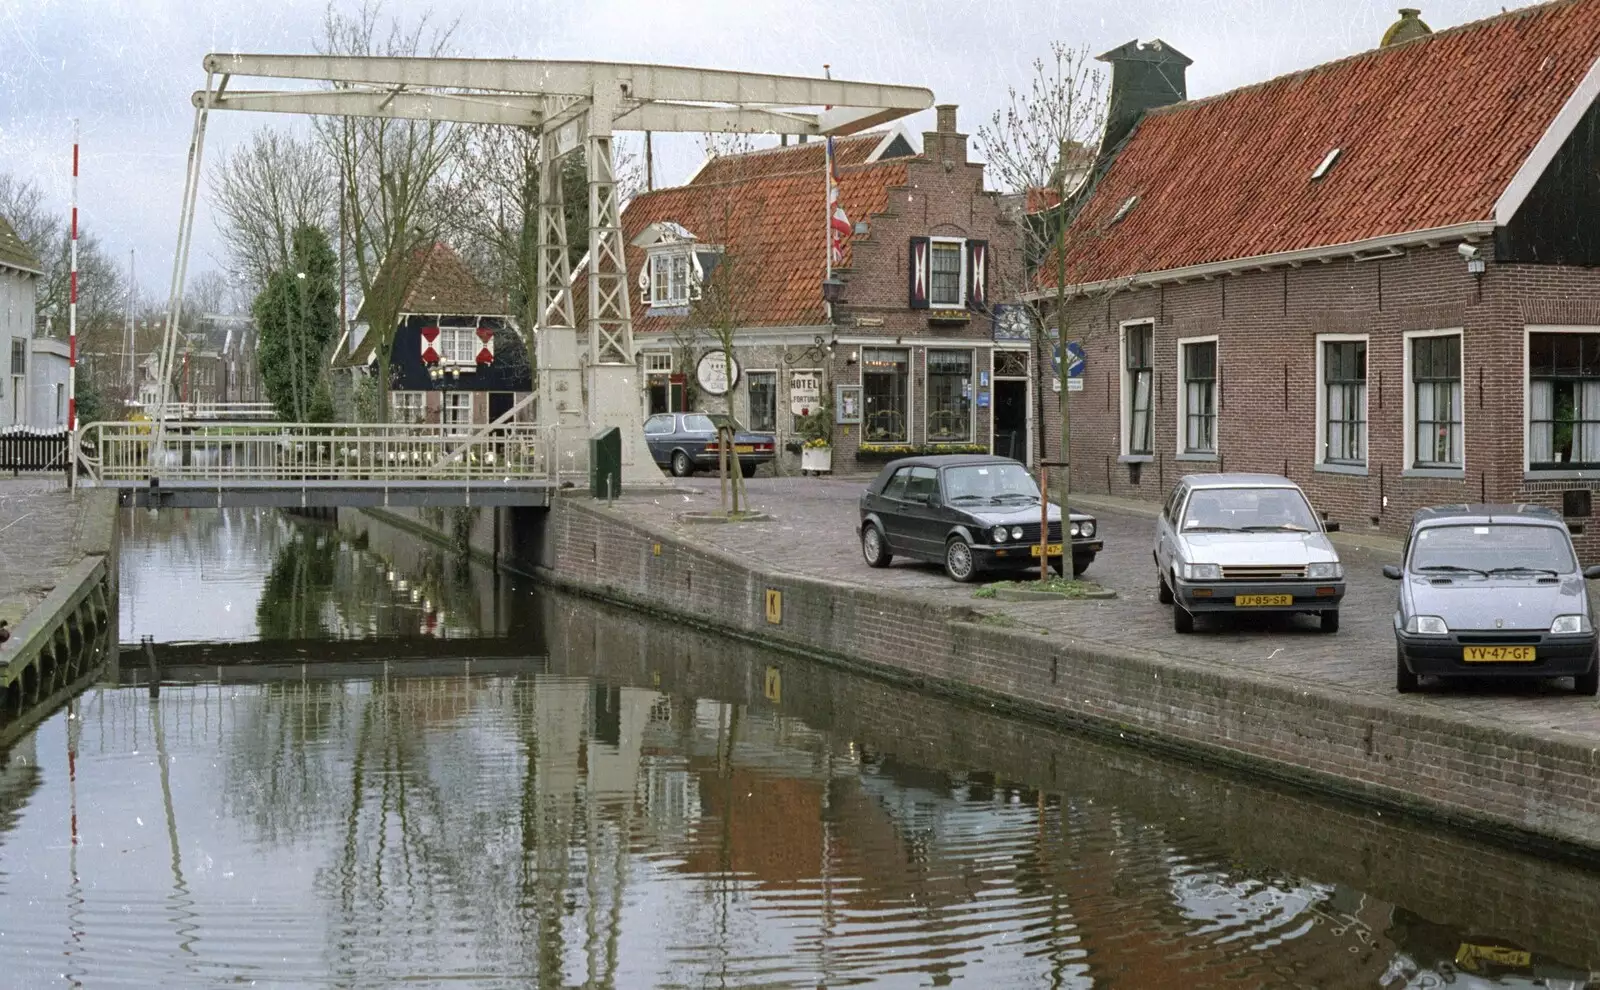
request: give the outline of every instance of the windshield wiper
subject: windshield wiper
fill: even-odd
[[[1487,574],[1491,575],[1509,573],[1533,573],[1559,577],[1561,572],[1546,567],[1520,566],[1505,566],[1492,568],[1488,570]]]
[[[1486,577],[1491,572],[1476,568],[1454,565],[1439,564],[1441,565],[1430,565],[1414,568],[1419,572],[1440,572],[1463,573],[1471,573]]]
[[[1240,531],[1247,532],[1293,532],[1306,533],[1311,531],[1305,527],[1290,523],[1268,525],[1260,524],[1240,527]]]
[[[1011,492],[1009,493],[1000,493],[989,497],[991,501],[998,502],[1003,500],[1020,499],[1032,502],[1037,502],[1039,496],[1021,492]]]
[[[986,496],[975,494],[962,494],[949,497],[948,501],[953,503],[968,500],[984,500]]]
[[[1216,525],[1193,525],[1183,527],[1182,534],[1197,533],[1240,532],[1244,530],[1232,527]]]

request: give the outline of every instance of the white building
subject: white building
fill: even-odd
[[[56,339],[35,337],[31,342],[29,367],[25,382],[27,418],[20,424],[41,431],[63,430],[67,427],[68,407],[69,350],[67,342]]]
[[[28,380],[31,351],[29,344],[34,332],[36,308],[36,283],[42,272],[39,263],[5,218],[0,215],[0,430],[28,423],[30,415]]]

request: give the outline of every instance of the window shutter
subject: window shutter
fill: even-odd
[[[930,237],[911,237],[910,242],[910,255],[908,269],[909,291],[909,309],[929,309]]]
[[[437,343],[440,332],[439,328],[435,326],[429,326],[421,329],[420,334],[420,353],[421,361],[426,365],[438,364],[440,358]]]
[[[970,240],[966,242],[966,266],[968,282],[966,297],[969,310],[987,311],[989,302],[987,290],[988,286],[987,269],[988,256],[987,241]]]
[[[481,326],[476,332],[480,345],[476,358],[476,363],[480,365],[489,365],[493,363],[495,356],[494,343],[495,333],[494,328],[487,326]]]

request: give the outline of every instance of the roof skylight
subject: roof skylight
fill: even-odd
[[[1139,195],[1136,194],[1131,196],[1121,204],[1109,222],[1112,226],[1124,219],[1131,211],[1139,199]]]
[[[1328,173],[1339,158],[1342,152],[1342,148],[1333,148],[1324,158],[1314,171],[1311,177],[1313,181],[1322,179]]]

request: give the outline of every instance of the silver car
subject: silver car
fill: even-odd
[[[1299,487],[1281,475],[1211,474],[1187,476],[1172,489],[1157,526],[1154,555],[1158,571],[1158,596],[1161,603],[1173,605],[1174,629],[1180,633],[1192,633],[1197,612],[1288,612],[1318,614],[1323,632],[1336,633],[1345,585],[1341,562],[1327,534],[1338,530],[1337,524],[1321,522]]]

